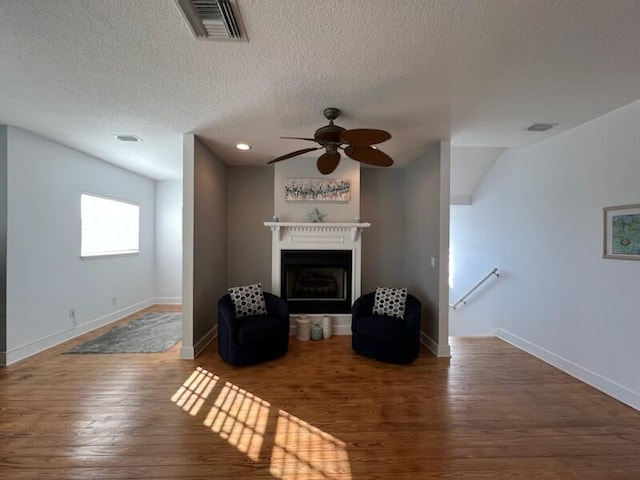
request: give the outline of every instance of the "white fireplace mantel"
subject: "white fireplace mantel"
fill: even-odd
[[[352,254],[352,267],[351,296],[352,302],[361,295],[361,232],[366,228],[370,227],[371,223],[348,223],[280,222],[263,222],[272,232],[272,292],[280,295],[281,287],[281,251],[286,250],[350,250]],[[350,314],[331,314],[335,322],[335,333],[339,335],[347,335],[351,333],[350,324],[351,318]]]
[[[306,238],[311,234],[319,233],[324,237],[335,235],[343,235],[348,232],[351,242],[355,242],[359,240],[360,231],[371,226],[371,223],[336,223],[308,222],[264,222],[264,225],[270,228],[274,235],[274,241],[281,242],[286,235],[295,236],[296,232],[305,232]]]

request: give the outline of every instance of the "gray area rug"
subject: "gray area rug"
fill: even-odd
[[[156,313],[149,313],[124,325],[118,327],[94,339],[77,346],[65,352],[69,354],[80,353],[140,353],[163,352],[168,350],[180,340],[182,328],[182,320],[181,313],[167,312],[158,312]]]

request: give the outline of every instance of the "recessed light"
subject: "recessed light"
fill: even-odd
[[[115,135],[116,138],[121,141],[126,142],[138,142],[142,141],[140,138],[134,135]]]
[[[528,131],[541,132],[549,130],[558,125],[557,123],[534,123],[534,124],[528,127],[527,129]]]
[[[245,151],[251,149],[251,146],[245,143],[238,143],[236,146],[237,149]]]

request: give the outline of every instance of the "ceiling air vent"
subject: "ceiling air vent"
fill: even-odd
[[[228,40],[246,40],[243,36],[236,5],[230,0],[174,0],[187,22],[192,32],[197,39]]]
[[[541,132],[549,130],[558,125],[558,123],[535,123],[533,124],[527,128],[528,131]]]

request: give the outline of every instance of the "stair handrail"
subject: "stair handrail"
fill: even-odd
[[[463,296],[462,298],[453,304],[449,303],[449,307],[455,310],[458,305],[462,303],[466,305],[466,300],[471,294],[491,277],[494,275],[499,279],[498,269],[499,268],[495,267]]]

